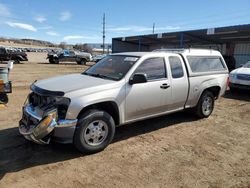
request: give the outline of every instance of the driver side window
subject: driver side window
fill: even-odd
[[[156,58],[151,58],[147,59],[141,63],[137,69],[135,70],[134,74],[137,73],[143,73],[147,75],[147,77],[148,81],[161,79],[163,78],[167,78],[166,68],[165,65],[164,58],[162,57],[158,57]]]

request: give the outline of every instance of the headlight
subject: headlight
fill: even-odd
[[[232,79],[235,79],[237,75],[238,74],[233,73],[230,73],[229,77]]]
[[[33,108],[37,106],[44,111],[49,111],[56,108],[58,113],[58,118],[60,119],[64,119],[66,115],[68,108],[68,107],[70,103],[70,99],[65,97],[46,96],[41,96],[33,92],[29,94],[28,99],[28,103],[32,104]]]
[[[55,97],[55,100],[54,105],[57,106],[58,118],[61,119],[65,119],[68,108],[70,103],[70,99],[65,97]]]

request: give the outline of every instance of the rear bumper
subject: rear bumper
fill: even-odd
[[[60,142],[64,143],[68,143],[72,142],[76,124],[77,124],[77,119],[71,119],[57,120],[56,115],[57,117],[57,113],[56,109],[50,111],[46,113],[45,114],[44,116],[40,116],[34,109],[31,105],[26,105],[28,106],[23,107],[23,114],[22,118],[19,122],[19,131],[26,139],[34,142],[40,144],[49,144],[50,140],[54,138],[56,139],[54,140]]]

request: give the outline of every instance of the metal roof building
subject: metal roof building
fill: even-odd
[[[112,52],[115,53],[120,52],[143,51],[151,51],[156,49],[167,48],[190,48],[188,47],[197,48],[212,48],[220,51],[224,55],[234,56],[236,60],[236,65],[237,67],[249,60],[250,60],[250,24],[245,25],[241,25],[225,27],[214,28],[195,30],[175,32],[153,34],[124,37],[114,38],[112,40]]]

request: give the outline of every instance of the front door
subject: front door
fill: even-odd
[[[128,82],[126,86],[125,116],[126,122],[144,118],[163,113],[169,110],[167,105],[171,103],[171,84],[168,78],[167,73],[164,57],[155,57],[153,58],[149,58],[143,61],[137,68],[133,74],[138,73],[143,73],[147,75],[147,83],[142,83],[130,85]]]

